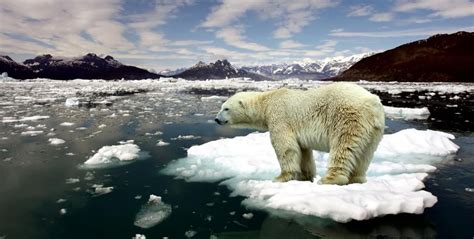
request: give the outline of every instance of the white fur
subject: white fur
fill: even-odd
[[[326,176],[322,178],[321,183],[328,184],[338,184],[361,183],[365,182],[365,174],[374,152],[383,135],[384,125],[384,110],[379,98],[359,86],[349,83],[335,83],[307,91],[282,89],[265,92],[246,92],[238,93],[228,99],[223,105],[217,116],[217,118],[221,124],[228,124],[235,127],[244,127],[270,131],[270,137],[281,167],[281,174],[275,179],[279,181],[300,180],[313,180],[315,173],[315,167],[311,151],[313,149],[321,151],[330,152],[330,160]]]

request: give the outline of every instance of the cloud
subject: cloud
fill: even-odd
[[[367,16],[371,15],[374,11],[374,8],[370,5],[356,5],[350,7],[350,11],[347,16],[352,17],[356,17]]]
[[[451,18],[458,18],[463,17],[474,16],[474,2],[469,0],[399,0],[395,3],[394,10],[400,12],[412,12],[418,10],[430,10],[434,12],[430,15],[434,17]]]
[[[384,12],[386,13],[377,13],[372,15],[369,19],[370,21],[379,22],[387,22],[391,21],[394,17],[394,14],[389,12]]]
[[[459,31],[474,31],[474,26],[470,26],[466,27],[457,27],[435,28],[437,29],[429,28],[424,28],[390,31],[365,32],[352,32],[348,31],[332,32],[328,35],[334,36],[341,37],[364,37],[377,38],[398,37],[402,37],[425,36],[429,36],[437,34],[446,34],[453,33]]]
[[[266,47],[252,42],[247,41],[243,35],[244,31],[242,27],[226,27],[221,29],[216,32],[216,37],[219,38],[223,39],[225,43],[231,46],[232,46],[243,49],[255,51],[265,51],[270,49]]]
[[[281,42],[280,41],[279,47],[284,49],[301,48],[307,46],[299,42],[292,40],[286,40]]]
[[[214,8],[212,11],[200,25],[201,27],[210,28],[223,28],[234,27],[239,24],[240,19],[250,12],[254,12],[259,17],[264,20],[269,20],[274,21],[277,27],[273,34],[274,38],[281,39],[289,38],[301,31],[303,27],[307,25],[316,18],[315,13],[316,10],[330,7],[337,5],[338,1],[322,0],[294,0],[290,1],[280,0],[223,0],[221,4]]]

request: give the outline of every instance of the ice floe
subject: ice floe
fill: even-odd
[[[133,237],[131,238],[133,239],[146,239],[146,236],[141,234],[137,234]]]
[[[21,118],[9,117],[3,117],[2,122],[5,123],[21,122],[30,121],[36,121],[44,119],[46,119],[50,118],[50,116],[46,116],[36,115],[34,116],[30,116]]]
[[[48,139],[48,140],[51,145],[57,145],[64,144],[65,142],[65,140],[57,138],[52,138]]]
[[[91,188],[94,189],[88,192],[94,196],[99,196],[107,194],[112,192],[114,188],[115,187],[109,186],[111,187],[105,187],[101,184],[95,184],[91,186],[93,187]]]
[[[68,122],[67,122],[60,123],[60,126],[66,126],[67,127],[72,126],[76,123]]]
[[[161,147],[169,145],[171,143],[166,142],[162,140],[159,140],[156,145],[156,146],[160,146]]]
[[[433,165],[455,154],[459,147],[451,141],[455,136],[438,131],[407,129],[393,134],[385,135],[378,148],[368,171],[367,183],[341,186],[333,185],[320,185],[309,182],[292,181],[285,183],[276,183],[271,180],[279,174],[280,170],[275,154],[271,145],[268,133],[254,133],[244,136],[227,139],[222,139],[191,147],[186,158],[180,159],[169,164],[162,172],[188,181],[217,182],[227,186],[233,191],[232,195],[248,197],[242,202],[245,206],[255,209],[261,209],[287,216],[307,215],[328,218],[341,222],[346,222],[352,220],[364,220],[389,214],[410,213],[419,214],[423,212],[425,208],[432,207],[437,201],[437,197],[424,190],[423,180],[428,174],[436,169]],[[316,180],[325,174],[328,154],[314,151],[314,156],[318,173]]]
[[[170,139],[172,140],[192,140],[201,138],[200,136],[188,135],[178,135],[177,137],[173,138]]]
[[[33,130],[29,130],[27,131],[21,132],[21,135],[26,136],[36,136],[43,133],[43,131]]]
[[[172,208],[170,205],[163,202],[161,198],[162,197],[151,194],[148,201],[140,210],[136,215],[134,225],[143,228],[150,228],[160,223],[168,217],[172,212]]]
[[[415,120],[423,120],[427,119],[430,115],[430,112],[427,107],[419,108],[404,108],[396,107],[384,106],[384,110],[385,114],[386,117],[394,119]]]
[[[142,152],[137,144],[133,144],[133,140],[131,141],[121,141],[120,145],[104,146],[98,150],[95,154],[79,167],[87,169],[90,168],[106,168],[120,166],[128,164],[133,162],[139,159],[144,159],[149,156],[147,152]]]

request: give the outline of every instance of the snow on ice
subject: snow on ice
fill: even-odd
[[[168,217],[172,212],[172,208],[170,205],[163,202],[160,196],[158,196],[151,194],[148,201],[140,210],[137,214],[135,220],[134,225],[143,228],[150,228],[160,223]]]
[[[386,117],[394,119],[415,120],[425,120],[429,117],[430,113],[427,107],[419,108],[402,108],[396,107],[384,106],[384,110],[385,114]]]
[[[271,180],[279,174],[280,170],[275,154],[271,145],[268,133],[252,133],[246,136],[218,140],[191,147],[186,158],[180,159],[170,164],[162,172],[168,175],[172,175],[190,182],[218,182],[229,187],[233,191],[232,195],[248,197],[242,202],[246,206],[253,209],[261,209],[287,216],[307,215],[328,218],[340,222],[346,222],[352,220],[364,220],[390,214],[408,213],[421,214],[425,208],[432,207],[437,201],[437,197],[424,190],[423,179],[437,168],[432,165],[445,159],[456,153],[459,147],[449,140],[455,137],[443,132],[426,130],[407,129],[393,134],[385,135],[378,148],[367,174],[367,183],[341,186],[335,185],[320,185],[309,182],[292,181],[285,183],[276,183]],[[313,151],[318,173],[316,181],[326,172],[328,153]]]

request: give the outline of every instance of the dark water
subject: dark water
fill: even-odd
[[[209,122],[219,102],[200,102],[198,97],[191,95],[178,95],[172,100],[163,100],[163,96],[138,95],[121,98],[111,107],[93,108],[66,108],[60,104],[43,105],[39,107],[29,104],[3,108],[4,116],[22,115],[21,108],[29,109],[40,115],[51,115],[49,119],[36,122],[23,122],[30,125],[44,124],[44,133],[33,137],[20,135],[26,128],[14,128],[12,124],[1,124],[0,131],[0,145],[0,172],[0,237],[13,238],[130,238],[138,233],[150,238],[184,238],[187,231],[197,232],[194,238],[297,238],[472,238],[474,234],[474,193],[465,190],[474,187],[474,134],[457,124],[447,131],[449,122],[433,124],[426,121],[408,121],[388,120],[386,133],[392,133],[406,128],[439,129],[456,134],[454,142],[461,147],[455,159],[438,166],[439,170],[431,174],[426,183],[426,189],[438,197],[439,202],[421,215],[395,215],[359,222],[339,223],[313,217],[294,219],[279,218],[260,211],[248,210],[240,204],[243,198],[229,196],[230,191],[225,187],[209,183],[189,183],[159,174],[159,170],[172,160],[186,156],[186,148],[220,138],[247,134],[252,131],[223,128]],[[122,167],[89,171],[78,169],[78,165],[93,155],[93,151],[105,145],[115,145],[118,141],[133,139],[141,149],[150,153],[151,158]],[[173,205],[172,214],[160,224],[150,229],[144,229],[134,226],[135,216],[151,194],[160,195],[166,203]],[[90,192],[93,184],[115,187],[112,193],[95,197]],[[49,137],[65,139],[66,144],[54,146],[47,143]],[[202,136],[192,140],[169,140],[177,135],[191,135]],[[159,138],[171,143],[165,147],[154,146]],[[78,178],[81,182],[70,184],[66,183],[67,178]],[[254,214],[253,219],[244,219],[241,214],[250,212]],[[73,127],[58,126],[62,122],[75,122]],[[106,124],[101,133],[94,134],[99,124]],[[94,177],[90,180],[85,179],[87,172],[92,172]],[[145,135],[161,130],[162,135]],[[52,127],[55,136],[46,136]],[[68,210],[61,216],[61,208]],[[119,117],[110,117],[115,112]],[[61,204],[57,199],[66,199]],[[65,155],[71,152],[75,155]]]

